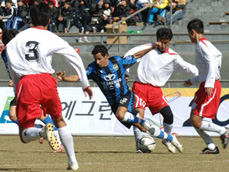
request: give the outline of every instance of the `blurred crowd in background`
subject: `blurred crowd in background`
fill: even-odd
[[[23,30],[30,27],[30,17],[29,15],[30,7],[39,3],[42,1],[46,2],[50,7],[52,11],[52,17],[50,25],[49,30],[53,32],[63,32],[68,33],[72,26],[78,27],[79,33],[86,34],[90,32],[106,32],[106,24],[113,24],[121,20],[123,20],[128,16],[137,11],[151,4],[150,7],[136,15],[122,22],[122,24],[132,25],[136,25],[137,23],[141,23],[147,26],[167,25],[170,24],[170,9],[172,9],[173,16],[172,24],[173,23],[182,18],[185,14],[186,0],[172,0],[172,3],[168,0],[98,0],[31,0],[1,0],[0,15],[0,27],[2,30],[6,29],[10,29]],[[171,4],[172,4],[172,8],[170,8]]]

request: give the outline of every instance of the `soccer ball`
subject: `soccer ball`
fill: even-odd
[[[149,153],[153,152],[156,146],[156,142],[155,141],[152,137],[148,136],[145,136],[145,135],[140,139],[138,140],[137,145],[138,150],[139,150],[144,153]]]

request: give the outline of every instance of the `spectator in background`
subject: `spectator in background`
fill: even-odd
[[[6,0],[5,3],[5,7],[3,9],[3,16],[1,16],[0,20],[2,20],[3,24],[3,31],[6,27],[7,29],[11,28],[12,20],[15,14],[15,8],[12,4],[12,0]]]
[[[121,0],[115,7],[113,15],[113,22],[117,22],[124,19],[130,15],[131,14],[131,10],[129,5],[127,1],[128,0]],[[128,25],[134,23],[136,23],[135,17],[131,17],[133,18],[128,19],[126,22],[124,21],[123,23],[126,23],[127,22]]]
[[[1,30],[4,30],[5,29],[5,25],[3,21],[4,11],[3,9],[5,8],[1,6],[1,2],[0,4],[0,26]]]
[[[138,14],[138,22],[144,22],[145,25],[149,25],[148,18],[149,13],[149,9],[147,9],[143,11]],[[149,5],[149,0],[138,0],[136,3],[136,10],[140,10],[141,8],[145,8],[144,7]]]
[[[163,0],[161,1],[156,1],[152,6],[149,11],[149,21],[148,19],[149,24],[151,24],[155,23],[156,25],[160,24],[164,24],[166,22],[165,20],[160,23],[154,21],[158,20],[155,18],[158,16],[165,17],[166,12],[166,8],[169,4],[169,0]]]
[[[71,2],[70,1],[66,1],[65,0],[64,5],[62,9],[60,9],[58,18],[57,19],[57,27],[59,32],[63,32],[67,33],[68,32],[70,28],[73,23],[73,20],[75,16],[75,14],[74,10],[71,6]]]
[[[53,32],[56,32],[57,30],[57,25],[56,27],[57,20],[59,13],[58,9],[55,5],[53,1],[49,1],[48,4],[52,12],[51,17],[50,25],[49,26],[49,30]]]
[[[12,26],[11,28],[18,30],[26,24],[28,23],[29,19],[29,7],[28,9],[27,5],[24,4],[24,0],[18,0],[17,2],[17,6],[16,15],[14,17],[12,21]]]
[[[98,20],[97,31],[98,29],[101,33],[102,32],[106,31],[105,25],[106,27],[106,25],[111,23],[112,18],[112,14],[114,10],[114,9],[110,4],[110,0],[104,0],[102,10],[100,11],[100,15],[101,15]]]
[[[78,23],[79,21],[81,25],[80,27],[82,28],[79,28],[79,31],[82,35],[83,33],[85,34],[89,34],[89,31],[92,30],[89,25],[91,21],[91,17],[90,8],[91,2],[88,0],[79,0],[80,3],[79,4]],[[84,36],[78,39],[78,42],[91,42],[86,38],[88,37]]]
[[[172,24],[184,17],[185,14],[186,0],[172,0]],[[171,5],[169,2],[168,11],[166,14],[166,25],[169,25],[171,21],[170,20],[171,16],[170,15],[170,5]]]

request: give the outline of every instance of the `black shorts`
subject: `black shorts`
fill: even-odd
[[[12,106],[16,106],[16,102],[15,97],[14,99],[10,101],[10,108]]]
[[[139,112],[134,109],[135,99],[133,92],[130,90],[131,91],[127,91],[129,92],[123,96],[122,97],[120,101],[120,103],[116,103],[111,106],[112,111],[115,115],[116,113],[116,112],[119,106],[123,106],[127,108],[129,112],[133,114],[133,115],[137,115],[138,113]],[[128,128],[130,128],[132,125],[132,123],[124,122],[119,121],[122,123],[122,124]]]

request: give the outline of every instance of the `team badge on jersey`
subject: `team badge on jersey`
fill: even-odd
[[[125,57],[127,61],[128,60],[132,60],[133,58],[133,56],[131,55],[129,55]]]
[[[113,67],[114,70],[117,71],[119,70],[119,66],[116,64],[114,64]]]

